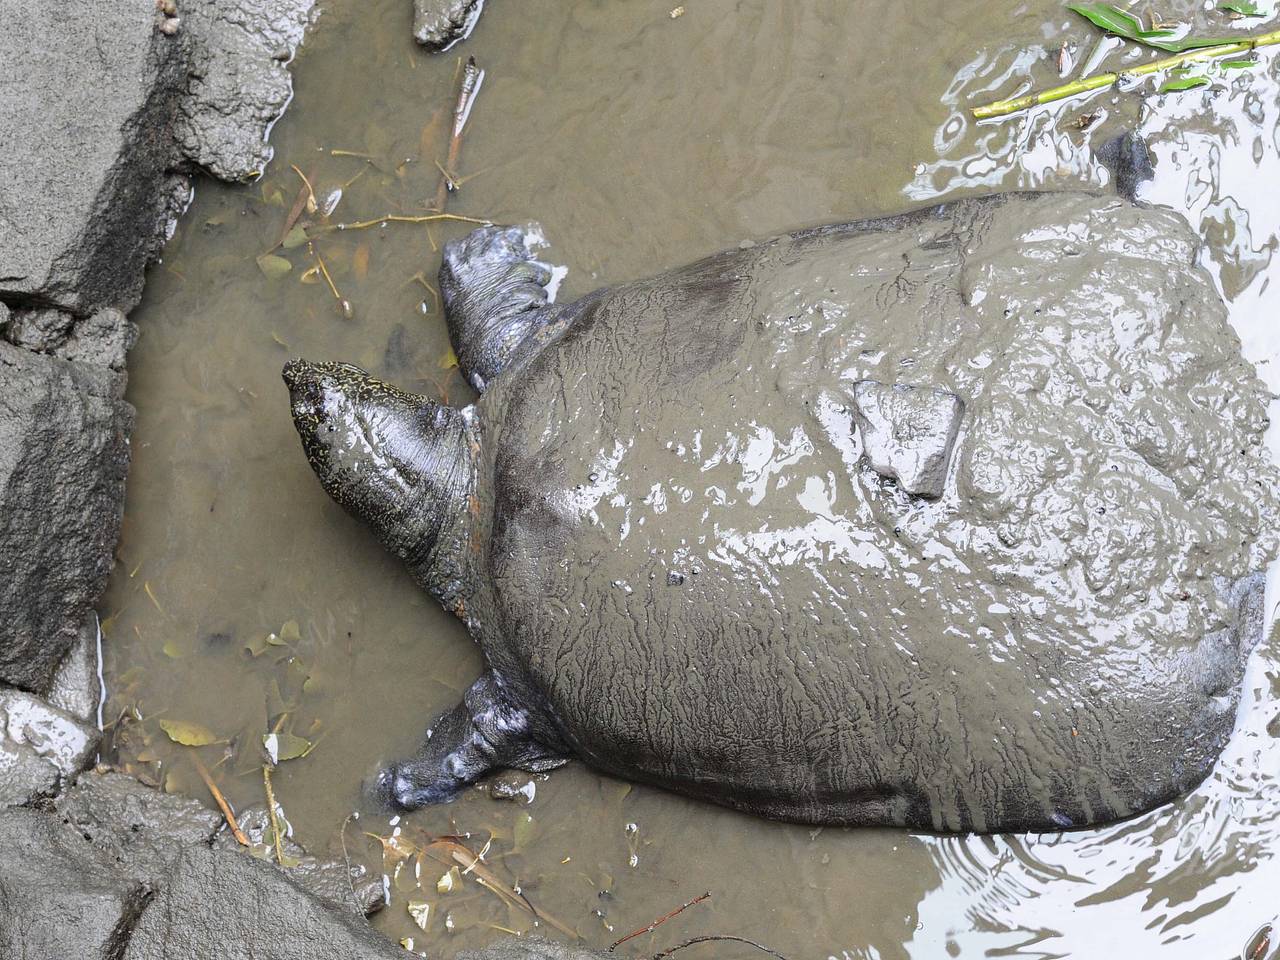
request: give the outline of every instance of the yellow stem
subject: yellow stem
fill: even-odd
[[[997,101],[971,110],[973,118],[981,120],[1005,116],[1027,110],[1037,106],[1074,97],[1096,90],[1112,86],[1123,76],[1144,76],[1187,64],[1206,61],[1249,52],[1260,47],[1280,44],[1280,29],[1260,36],[1226,44],[1189,51],[1157,60],[1121,72],[1099,74],[1046,90],[1018,97]]]

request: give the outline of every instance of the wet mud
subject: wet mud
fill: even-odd
[[[342,190],[334,221],[425,211],[438,186],[458,51],[433,60],[414,44],[404,3],[327,4],[295,63],[295,103],[273,132],[276,160],[262,182],[241,188],[205,186],[147,283],[128,395],[139,409],[119,563],[104,608],[111,741],[122,764],[175,790],[208,796],[188,757],[197,749],[236,808],[263,804],[260,743],[271,730],[307,741],[310,752],[281,762],[273,778],[286,825],[311,851],[362,860],[385,872],[390,907],[375,922],[389,936],[441,954],[485,944],[510,929],[564,937],[556,923],[603,947],[708,889],[714,896],[618,949],[638,957],[701,934],[732,933],[765,942],[790,957],[1079,956],[1236,954],[1275,916],[1275,779],[1280,650],[1269,636],[1248,663],[1240,720],[1219,765],[1190,796],[1117,826],[1059,834],[945,838],[893,829],[818,829],[770,823],[572,766],[397,819],[362,805],[360,782],[381,761],[413,752],[428,719],[458,699],[482,669],[478,649],[362,527],[326,498],[299,451],[278,369],[292,355],[353,361],[407,389],[465,404],[474,398],[456,371],[432,285],[442,242],[468,228],[398,223],[326,235],[318,249],[353,317],[343,318],[306,245],[275,251],[291,266],[256,262],[279,242],[305,172],[323,202]],[[880,9],[871,34],[863,9],[705,0],[672,19],[670,4],[538,2],[513,15],[491,4],[465,44],[488,71],[469,125],[453,212],[508,222],[542,221],[556,262],[570,265],[560,300],[692,262],[710,252],[808,225],[895,213],[908,207],[1003,189],[1107,187],[1110,178],[1091,149],[1135,122],[1152,144],[1157,177],[1137,193],[1188,215],[1246,354],[1272,391],[1280,386],[1275,339],[1264,321],[1280,306],[1266,276],[1280,236],[1280,206],[1256,184],[1280,174],[1274,131],[1279,85],[1271,63],[1179,97],[1106,95],[980,128],[965,118],[969,104],[1010,93],[1023,75],[1051,82],[1062,37],[1088,47],[1094,36],[1055,4],[1037,4],[1015,16],[976,2]],[[463,875],[446,834],[523,892],[543,920]],[[216,741],[195,749],[172,742],[159,719],[200,723]],[[1079,115],[1100,111],[1099,120],[1079,130]]]

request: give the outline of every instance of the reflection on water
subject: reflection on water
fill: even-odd
[[[361,807],[359,782],[380,759],[410,752],[433,713],[452,703],[481,668],[471,642],[319,488],[299,451],[278,372],[287,356],[353,360],[407,388],[465,403],[432,291],[440,243],[460,227],[401,225],[330,234],[317,247],[354,316],[343,320],[305,245],[278,251],[292,266],[274,280],[254,261],[279,241],[305,172],[322,198],[342,187],[335,220],[422,211],[435,192],[457,57],[427,57],[412,44],[405,0],[331,1],[298,58],[296,102],[274,133],[277,160],[262,183],[236,190],[205,184],[148,285],[129,393],[139,410],[123,546],[104,612],[112,718],[135,707],[141,717],[116,724],[120,761],[172,788],[207,795],[188,758],[157,726],[160,718],[203,724],[220,741],[197,749],[236,807],[263,802],[258,743],[272,728],[315,745],[306,757],[282,762],[272,782],[296,835],[314,850],[340,856],[344,818]],[[1159,173],[1142,198],[1185,211],[1207,240],[1205,257],[1261,376],[1280,391],[1280,339],[1270,327],[1280,305],[1267,276],[1280,236],[1277,67],[1235,72],[1208,91],[1146,98],[1107,93],[979,127],[963,111],[1026,82],[1056,83],[1059,39],[1073,38],[1076,63],[1090,59],[1094,36],[1049,0],[1032,0],[1011,11],[978,1],[885,5],[696,0],[674,21],[669,0],[525,1],[491,5],[464,48],[488,70],[465,143],[456,213],[544,223],[554,260],[570,265],[562,300],[606,282],[646,275],[751,237],[971,192],[1106,183],[1089,147],[1134,122],[1152,142]],[[690,936],[731,932],[800,958],[1234,956],[1278,913],[1275,817],[1280,641],[1266,644],[1251,660],[1239,732],[1212,779],[1185,801],[1116,827],[1049,837],[931,838],[890,831],[817,830],[772,824],[603,778],[575,764],[536,782],[532,801],[496,802],[485,789],[395,822],[368,808],[344,830],[352,857],[386,869],[390,904],[377,926],[433,955],[533,927],[531,915],[442,863],[430,839],[454,834],[552,921],[604,946],[708,889],[714,896],[618,951],[643,956]],[[408,903],[430,903],[423,930],[410,917]]]
[[[1276,806],[1280,751],[1280,641],[1268,623],[1268,637],[1250,663],[1236,734],[1212,777],[1188,798],[1132,822],[1053,837],[931,838],[924,840],[944,881],[919,906],[923,929],[912,942],[924,957],[952,942],[975,954],[1029,956],[1175,956],[1236,955],[1262,924],[1274,922],[1277,911],[1271,892],[1280,884]],[[1190,94],[1153,96],[1154,84],[1145,85],[1136,126],[1155,156],[1157,177],[1139,190],[1140,200],[1182,211],[1206,241],[1202,259],[1217,281],[1246,354],[1273,392],[1280,393],[1280,287],[1270,283],[1272,257],[1280,243],[1280,194],[1270,187],[1280,176],[1280,62],[1273,60],[1256,69],[1216,75],[1212,88]],[[1025,76],[1025,50],[984,52],[962,71],[943,99],[955,110],[939,131],[937,160],[923,166],[905,193],[919,199],[975,187],[1042,187],[1071,172],[1104,184],[1108,175],[1090,159],[1087,138],[1062,132],[1076,115],[1099,113],[1099,130],[1109,110],[1132,111],[1138,107],[1132,96],[1117,106],[1112,93],[1056,105],[1000,123],[973,125],[962,112],[976,102],[1007,94],[1012,77]],[[1273,403],[1269,448],[1280,453],[1280,404]],[[1274,621],[1279,570],[1274,565],[1269,576],[1267,609]]]

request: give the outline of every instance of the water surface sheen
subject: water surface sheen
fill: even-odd
[[[340,856],[343,819],[361,807],[359,781],[381,760],[410,753],[431,715],[454,702],[482,666],[474,645],[316,484],[296,441],[278,368],[290,355],[353,361],[405,387],[463,403],[472,398],[450,363],[443,318],[417,274],[434,283],[440,241],[460,228],[403,224],[327,235],[315,245],[353,315],[344,320],[324,282],[300,283],[315,260],[305,245],[281,251],[292,270],[270,279],[254,260],[278,241],[301,182],[290,163],[310,177],[321,200],[345,184],[332,221],[424,211],[435,193],[458,52],[474,54],[488,72],[466,136],[454,213],[544,224],[553,260],[570,266],[561,299],[802,225],[885,214],[930,201],[999,189],[1098,186],[1108,179],[1087,149],[1130,122],[1151,137],[1159,174],[1142,196],[1188,214],[1250,358],[1273,390],[1280,387],[1277,338],[1266,322],[1280,306],[1267,277],[1280,236],[1279,166],[1275,64],[1220,77],[1209,90],[1140,99],[1108,93],[981,128],[965,119],[969,104],[1014,92],[1025,77],[1052,83],[1061,39],[1083,60],[1094,35],[1055,3],[838,4],[692,0],[672,19],[673,0],[493,0],[468,43],[438,58],[413,47],[407,0],[332,1],[296,60],[296,102],[273,132],[277,158],[260,183],[236,189],[204,184],[149,281],[128,394],[139,410],[121,558],[104,609],[111,719],[119,761],[172,789],[207,796],[186,748],[170,743],[160,719],[199,723],[225,742],[199,747],[199,756],[236,807],[264,802],[259,742],[273,725],[315,744],[308,756],[281,762],[272,780],[293,833],[313,850]],[[692,936],[727,932],[799,957],[1234,957],[1277,911],[1276,771],[1280,766],[1280,642],[1266,642],[1251,661],[1239,726],[1223,762],[1191,797],[1119,826],[1059,835],[938,838],[890,830],[821,830],[768,823],[599,776],[575,764],[535,782],[532,802],[497,802],[483,789],[396,822],[370,808],[345,828],[350,856],[386,872],[390,905],[376,925],[434,956],[532,926],[531,916],[463,876],[444,894],[429,838],[453,833],[543,912],[595,945],[606,945],[708,889],[713,896],[617,951],[643,957]],[[405,906],[431,904],[422,930]],[[690,948],[727,955],[727,944]]]

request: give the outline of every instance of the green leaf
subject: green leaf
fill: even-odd
[[[309,238],[303,225],[295,225],[286,235],[280,245],[285,249],[292,249],[308,242]]]
[[[1254,59],[1233,59],[1218,62],[1218,66],[1222,69],[1245,69],[1254,67],[1258,64],[1258,60]]]
[[[1247,17],[1258,17],[1264,15],[1257,5],[1249,0],[1230,0],[1230,2],[1220,3],[1218,9],[1228,12],[1232,12]]]
[[[301,640],[300,628],[297,620],[289,620],[284,623],[279,632],[280,639],[287,642]]]
[[[261,636],[247,642],[244,646],[244,650],[248,652],[251,656],[256,657],[265,652],[268,646],[268,640],[266,636]]]
[[[200,724],[186,721],[159,719],[159,725],[171,740],[182,745],[197,747],[219,742],[219,738],[212,731]]]
[[[1163,39],[1173,36],[1173,31],[1165,29],[1145,30],[1136,17],[1107,3],[1076,3],[1068,5],[1068,9],[1085,18],[1107,32],[1147,46],[1173,53],[1236,42],[1239,38],[1225,37],[1187,37],[1177,40]]]
[[[538,832],[536,823],[527,812],[521,812],[515,819],[513,827],[513,838],[515,851],[526,850]]]
[[[1193,76],[1189,77],[1167,80],[1160,88],[1159,93],[1179,92],[1205,86],[1210,83],[1209,78],[1202,76]]]
[[[264,275],[271,279],[278,279],[289,273],[292,268],[291,262],[283,257],[272,254],[265,254],[257,257],[257,264]]]
[[[305,756],[312,749],[312,743],[304,738],[288,733],[282,732],[265,734],[262,739],[264,748],[273,764]]]

